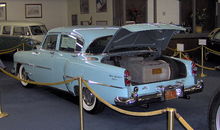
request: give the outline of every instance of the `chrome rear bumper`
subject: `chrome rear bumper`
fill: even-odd
[[[160,87],[161,89],[161,91],[153,94],[141,96],[136,95],[138,94],[133,94],[133,96],[129,98],[121,97],[116,97],[114,101],[116,105],[121,106],[134,106],[148,103],[152,102],[168,100],[170,100],[165,97],[165,92],[168,90],[172,90],[176,91],[176,97],[179,98],[187,98],[189,94],[198,93],[202,91],[204,87],[203,81],[201,80],[197,82],[197,84],[188,88],[184,88],[184,86],[182,85],[176,85],[172,86]]]

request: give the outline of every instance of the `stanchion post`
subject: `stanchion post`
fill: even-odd
[[[2,105],[2,101],[1,90],[0,93],[0,118],[4,118],[4,117],[8,116],[8,114],[4,112],[3,113]],[[0,58],[0,68],[3,69],[5,68],[4,64],[2,62]]]
[[[204,50],[203,51],[204,47],[202,44],[201,47],[202,45],[201,50],[201,61],[202,69],[201,67],[202,71],[201,69],[201,75],[199,76],[204,77],[205,77],[203,66],[204,66],[204,61],[202,60],[204,60],[203,56]]]
[[[84,122],[83,109],[83,101],[82,88],[82,77],[80,77],[79,80],[79,100],[80,114],[80,130],[84,130]]]
[[[201,63],[202,67],[201,68],[201,72],[200,77],[204,77],[208,75],[204,74],[204,67],[203,69],[204,65],[204,45],[206,45],[206,39],[199,39],[199,45],[201,45]]]
[[[4,112],[3,113],[2,104],[1,91],[0,93],[0,118],[4,118],[4,117],[8,116],[8,114]]]
[[[174,115],[176,110],[172,108],[167,108],[168,114],[168,130],[174,130]]]

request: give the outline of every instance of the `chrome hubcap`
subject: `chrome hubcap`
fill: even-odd
[[[91,106],[93,105],[95,100],[95,96],[85,87],[83,87],[83,99],[86,105]]]
[[[21,79],[26,80],[27,80],[27,75],[24,69],[22,71]]]

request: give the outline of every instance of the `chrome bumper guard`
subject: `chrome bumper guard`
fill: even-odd
[[[0,58],[0,68],[5,69],[6,67],[1,60]]]
[[[114,99],[116,105],[121,106],[133,106],[150,103],[152,102],[168,100],[172,99],[174,98],[167,98],[166,96],[166,92],[168,91],[175,92],[176,99],[177,98],[187,98],[189,94],[198,93],[202,91],[204,87],[203,81],[201,80],[196,82],[198,83],[197,84],[188,88],[184,88],[184,86],[182,85],[176,85],[163,87],[159,87],[161,91],[153,94],[141,96],[138,96],[137,92],[134,91],[131,97],[130,98],[120,97],[116,97],[115,100]]]

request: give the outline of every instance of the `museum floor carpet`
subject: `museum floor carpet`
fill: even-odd
[[[10,115],[8,117],[0,119],[0,129],[3,130],[79,130],[79,109],[77,104],[77,99],[71,96],[70,94],[56,90],[51,88],[40,86],[34,87],[30,89],[21,88],[19,82],[1,73],[0,74],[0,88],[2,104],[4,112],[6,112]],[[180,113],[187,122],[196,130],[208,130],[208,123],[207,119],[209,102],[211,97],[216,91],[220,85],[219,81],[220,71],[204,71],[209,76],[204,79],[206,87],[202,93],[192,95],[190,100],[180,99],[159,103],[150,104],[150,108],[146,109],[147,108],[139,107],[129,108],[129,110],[138,111],[148,111],[155,110],[168,107],[172,107],[177,109],[178,113]],[[97,115],[91,115],[85,112],[85,130],[166,130],[167,118],[166,114],[150,117],[134,117],[121,114],[108,108],[106,108],[104,112]],[[175,130],[184,130],[184,128],[175,119]],[[12,66],[12,62],[7,60],[3,62],[8,66],[9,70]]]

